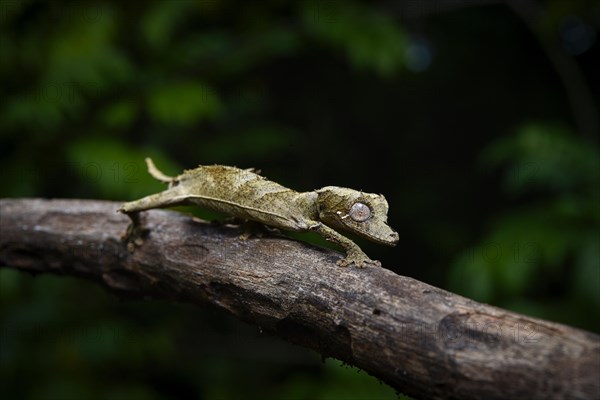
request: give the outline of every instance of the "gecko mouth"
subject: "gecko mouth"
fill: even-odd
[[[378,235],[372,234],[366,231],[359,231],[353,230],[356,234],[374,242],[392,247],[396,245],[399,240],[399,234],[387,226],[386,232],[382,235]]]
[[[388,235],[388,237],[384,238],[370,236],[371,239],[378,243],[386,245],[391,247],[396,246],[399,240],[399,236],[398,233],[394,232]]]

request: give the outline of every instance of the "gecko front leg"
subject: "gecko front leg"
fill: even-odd
[[[346,258],[336,261],[336,265],[344,267],[354,264],[358,267],[362,268],[369,264],[376,266],[381,266],[380,262],[376,260],[372,260],[351,240],[342,235],[333,229],[317,221],[315,224],[309,227],[309,229],[318,233],[327,240],[332,241],[345,249],[346,253]]]

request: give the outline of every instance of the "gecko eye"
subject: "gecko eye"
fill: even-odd
[[[367,220],[371,217],[371,211],[369,207],[365,204],[360,202],[357,202],[352,205],[349,212],[349,216],[355,221],[359,222],[363,222]]]

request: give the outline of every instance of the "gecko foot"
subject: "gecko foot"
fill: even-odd
[[[136,247],[140,247],[144,241],[144,237],[148,235],[149,230],[143,227],[141,221],[138,211],[134,213],[127,214],[131,221],[127,228],[125,233],[121,237],[122,241],[126,243],[128,251],[132,253]]]
[[[239,238],[244,241],[254,237],[261,238],[270,234],[280,234],[279,230],[264,224],[249,220],[243,220],[239,225],[242,231]]]
[[[369,266],[380,267],[381,263],[376,260],[372,260],[365,254],[361,252],[357,252],[353,253],[348,253],[346,258],[337,261],[336,264],[341,267],[346,267],[352,265],[352,264],[359,268],[363,268]]]

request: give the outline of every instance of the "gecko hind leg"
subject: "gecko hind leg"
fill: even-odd
[[[136,247],[140,247],[143,243],[145,238],[149,233],[149,229],[144,227],[140,213],[140,212],[127,213],[127,215],[131,221],[127,227],[125,233],[121,236],[121,240],[127,244],[128,251],[132,253]]]
[[[210,221],[210,224],[216,226],[237,226],[240,231],[239,238],[240,240],[245,241],[254,237],[261,238],[267,235],[282,235],[279,229],[275,228],[253,220],[232,216],[228,216],[223,219],[214,219]]]
[[[239,236],[241,240],[247,240],[254,237],[261,238],[267,235],[280,234],[280,231],[276,228],[271,227],[262,223],[250,220],[243,220],[239,225],[242,231],[242,232]]]

